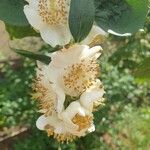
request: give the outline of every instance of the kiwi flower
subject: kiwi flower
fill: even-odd
[[[33,27],[34,28],[39,31],[44,41],[52,46],[61,45],[65,45],[69,43],[71,39],[73,39],[71,34],[70,31],[68,22],[70,6],[70,1],[72,0],[25,0],[29,3],[28,4],[24,6],[24,12],[28,21]],[[83,41],[85,44],[89,44],[92,39],[96,36],[100,34],[101,35],[106,35],[105,31],[104,31],[100,28],[94,25],[93,26],[87,38]]]

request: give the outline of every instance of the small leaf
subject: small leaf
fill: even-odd
[[[105,30],[106,31],[111,30],[117,33],[122,34],[129,33],[133,33],[137,32],[141,27],[142,29],[149,9],[148,6],[149,3],[148,0],[114,0],[116,1],[110,0],[106,0],[108,1],[102,0],[95,0],[96,11],[96,15],[95,20],[99,26]]]
[[[94,5],[94,1],[92,0],[71,0],[71,4],[69,18],[69,24],[70,30],[75,41],[75,42],[79,42],[83,40],[89,33],[92,27],[94,20],[95,9]]]
[[[11,39],[16,38],[23,38],[29,36],[41,36],[30,26],[16,26],[10,25],[5,23],[5,25],[7,32],[8,32]]]
[[[23,56],[27,57],[31,59],[38,60],[48,65],[50,63],[51,59],[49,56],[44,55],[35,53],[28,51],[23,50],[13,49],[15,52]]]
[[[24,0],[0,0],[0,20],[1,20],[9,24],[10,24],[18,26],[25,26],[29,25],[29,24],[27,20],[23,11],[23,7],[26,3],[26,1]]]
[[[134,76],[138,79],[144,81],[150,81],[150,57],[149,57],[145,59],[137,68],[134,73]]]

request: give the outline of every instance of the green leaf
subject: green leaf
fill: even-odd
[[[71,0],[71,4],[69,18],[69,24],[70,30],[72,34],[75,41],[75,42],[79,42],[83,40],[89,33],[92,27],[94,20],[95,9],[94,5],[94,1],[92,0]]]
[[[15,26],[7,24],[5,24],[6,29],[9,34],[11,39],[16,38],[21,38],[29,36],[40,36],[30,25],[28,26]]]
[[[149,57],[145,59],[137,68],[134,73],[134,76],[138,79],[144,81],[150,81],[150,57]]]
[[[148,13],[148,4],[149,4],[148,0],[107,0],[95,0],[96,11],[96,15],[95,19],[98,25],[106,31],[110,30],[109,29],[114,31],[115,32],[120,34],[129,33],[134,33],[138,31],[139,29],[143,27],[146,17]]]
[[[13,49],[15,52],[21,55],[29,58],[32,59],[40,61],[48,65],[50,63],[51,59],[49,56],[44,55],[35,53],[28,51],[23,50]]]
[[[25,26],[29,25],[29,24],[27,20],[23,11],[23,7],[26,3],[26,1],[24,0],[0,0],[0,20],[1,20],[9,24],[10,24],[18,26]]]

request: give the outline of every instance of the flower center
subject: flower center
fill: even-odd
[[[65,73],[63,77],[63,81],[64,87],[66,94],[70,95],[71,96],[78,96],[88,88],[94,84],[98,75],[99,71],[99,65],[95,62],[97,61],[91,60],[81,60],[81,62],[77,63],[74,64],[65,68]]]
[[[67,24],[68,17],[69,11],[69,0],[39,0],[39,14],[42,18],[44,22],[50,25],[54,25]]]
[[[72,120],[74,124],[78,125],[79,126],[78,131],[82,131],[80,130],[88,128],[91,126],[92,121],[92,117],[90,116],[80,116],[78,113]]]

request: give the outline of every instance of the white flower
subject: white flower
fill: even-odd
[[[50,82],[53,83],[52,86],[57,95],[58,102],[57,107],[57,111],[60,112],[64,109],[63,105],[65,100],[65,95],[69,95],[73,97],[77,97],[81,95],[82,93],[95,84],[99,73],[99,66],[97,62],[96,61],[99,56],[100,56],[100,52],[98,51],[102,50],[100,46],[96,46],[92,48],[87,47],[89,46],[83,45],[75,45],[67,49],[65,49],[65,48],[59,51],[55,52],[51,54],[51,62],[47,68],[48,76]]]
[[[86,135],[86,134],[95,130],[95,127],[93,123],[93,116],[92,112],[94,111],[95,105],[99,105],[101,104],[104,91],[101,81],[98,78],[99,66],[96,59],[101,55],[100,50],[102,50],[100,46],[96,46],[90,49],[89,46],[83,45],[74,45],[68,48],[64,48],[61,50],[50,54],[51,58],[51,61],[49,65],[46,65],[38,61],[37,78],[34,84],[33,88],[35,92],[33,95],[33,99],[38,99],[41,105],[40,112],[44,114],[38,119],[36,123],[37,127],[41,130],[45,130],[49,136],[54,136],[57,140],[62,142],[67,141],[71,141],[77,137],[81,137]],[[68,99],[66,98],[70,98],[70,101],[67,101]],[[70,103],[65,103],[66,101]]]
[[[95,85],[94,85],[89,89],[84,92],[79,99],[70,103],[69,106],[60,113],[55,112],[57,111],[52,111],[52,113],[47,115],[48,114],[40,116],[36,123],[37,127],[41,130],[45,130],[48,134],[50,136],[54,136],[58,141],[62,142],[67,141],[71,141],[75,139],[76,137],[80,137],[84,136],[88,133],[95,131],[95,127],[93,123],[93,113],[92,115],[93,107],[95,102],[99,102],[101,100],[104,93],[104,90],[100,81],[98,79]],[[51,108],[46,108],[49,109],[53,109]]]
[[[52,46],[61,45],[65,45],[69,43],[72,38],[72,36],[69,29],[68,20],[70,5],[70,0],[26,0],[29,4],[24,6],[24,12],[29,22],[35,29],[39,31],[44,41],[51,45]],[[94,25],[92,28],[91,32],[90,32],[88,37],[82,42],[86,44],[88,43],[89,44],[92,39],[97,35],[99,34],[102,35],[106,35],[106,34],[103,30],[98,27]]]
[[[46,130],[49,136],[53,135],[57,140],[62,142],[67,141],[71,141],[76,137],[78,137],[85,136],[87,133],[92,132],[96,129],[95,128],[93,122],[93,115],[87,111],[80,105],[79,101],[74,101],[76,102],[73,102],[60,114],[61,118],[59,117],[57,113],[53,113],[51,116],[47,116],[43,115],[40,117],[39,118],[36,123],[37,127],[41,130]]]

